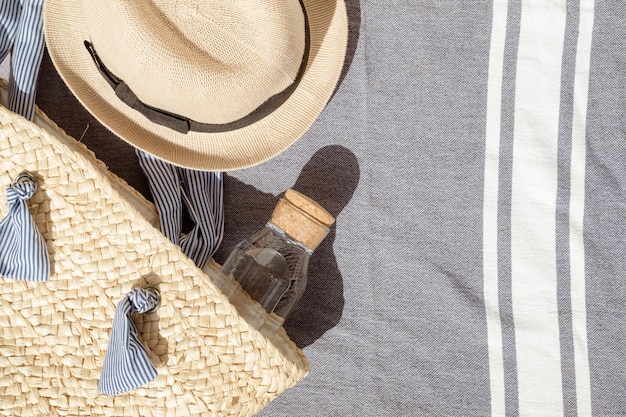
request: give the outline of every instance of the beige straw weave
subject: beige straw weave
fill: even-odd
[[[271,341],[249,325],[206,275],[145,218],[156,219],[153,206],[113,174],[82,145],[66,135],[38,110],[34,124],[0,106],[0,216],[7,214],[6,187],[18,173],[27,170],[36,176],[40,188],[29,201],[29,207],[47,244],[53,267],[50,282],[30,283],[0,278],[0,416],[251,416],[308,373],[308,364],[302,352],[288,338],[282,329]],[[133,287],[147,285],[158,286],[162,296],[162,305],[156,314],[136,316],[136,323],[142,340],[159,373],[156,380],[129,393],[111,397],[98,393],[97,386],[108,343],[116,305]]]

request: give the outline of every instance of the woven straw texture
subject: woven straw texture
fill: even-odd
[[[308,365],[302,352],[290,341],[280,350],[242,319],[235,308],[203,273],[140,214],[136,207],[118,191],[121,187],[129,191],[129,186],[107,171],[83,146],[60,131],[50,133],[0,106],[0,214],[7,215],[5,188],[19,172],[26,170],[34,174],[41,186],[29,202],[30,209],[46,242],[53,263],[50,282],[33,284],[0,278],[0,415],[13,416],[248,416],[260,411],[266,404],[308,374]],[[133,288],[146,285],[158,286],[162,296],[162,305],[156,314],[136,316],[136,324],[143,342],[159,373],[156,381],[126,394],[110,397],[98,393],[97,387],[117,302]],[[155,210],[135,192],[135,197],[147,209]],[[55,127],[39,110],[36,117]],[[279,337],[287,338],[282,330]]]

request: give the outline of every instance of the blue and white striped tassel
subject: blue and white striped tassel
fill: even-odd
[[[28,174],[21,174],[12,185],[7,187],[7,194],[9,213],[0,223],[0,275],[12,279],[35,282],[47,281],[50,277],[50,261],[45,242],[38,229],[28,209],[27,202],[36,191],[37,185],[32,177]]]
[[[182,251],[200,268],[204,268],[209,259],[219,247],[223,237],[224,225],[223,178],[222,172],[208,172],[179,167],[159,159],[141,150],[136,150],[140,165],[147,178],[161,222],[161,231],[171,241],[181,247]],[[193,228],[187,233],[182,233],[182,221],[184,208],[193,222]]]
[[[37,80],[45,46],[43,26],[43,8],[44,0],[0,0],[0,63],[11,51],[11,72],[9,82],[9,103],[8,108],[12,111],[21,115],[30,120],[34,117]]]
[[[151,313],[159,306],[160,297],[157,291],[153,289],[136,288],[127,295],[118,305],[115,313],[111,336],[106,354],[98,388],[101,393],[109,395],[116,395],[136,388],[154,380],[157,375],[157,371],[151,362],[145,349],[139,340],[137,329],[130,316],[134,313]]]

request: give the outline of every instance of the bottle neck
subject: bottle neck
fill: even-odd
[[[270,221],[266,222],[266,227],[273,231],[273,232],[289,242],[289,243],[299,247],[304,251],[310,255],[313,253],[313,250],[309,248],[288,234],[283,230],[279,227],[274,224]]]

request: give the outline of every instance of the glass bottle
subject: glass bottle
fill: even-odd
[[[334,222],[334,217],[312,199],[289,188],[278,202],[269,220],[264,227],[237,245],[226,260],[214,281],[230,299],[240,288],[261,306],[266,314],[256,315],[251,324],[255,327],[266,325],[269,318],[271,327],[279,327],[300,298],[306,286],[309,258],[328,233],[330,227]]]

